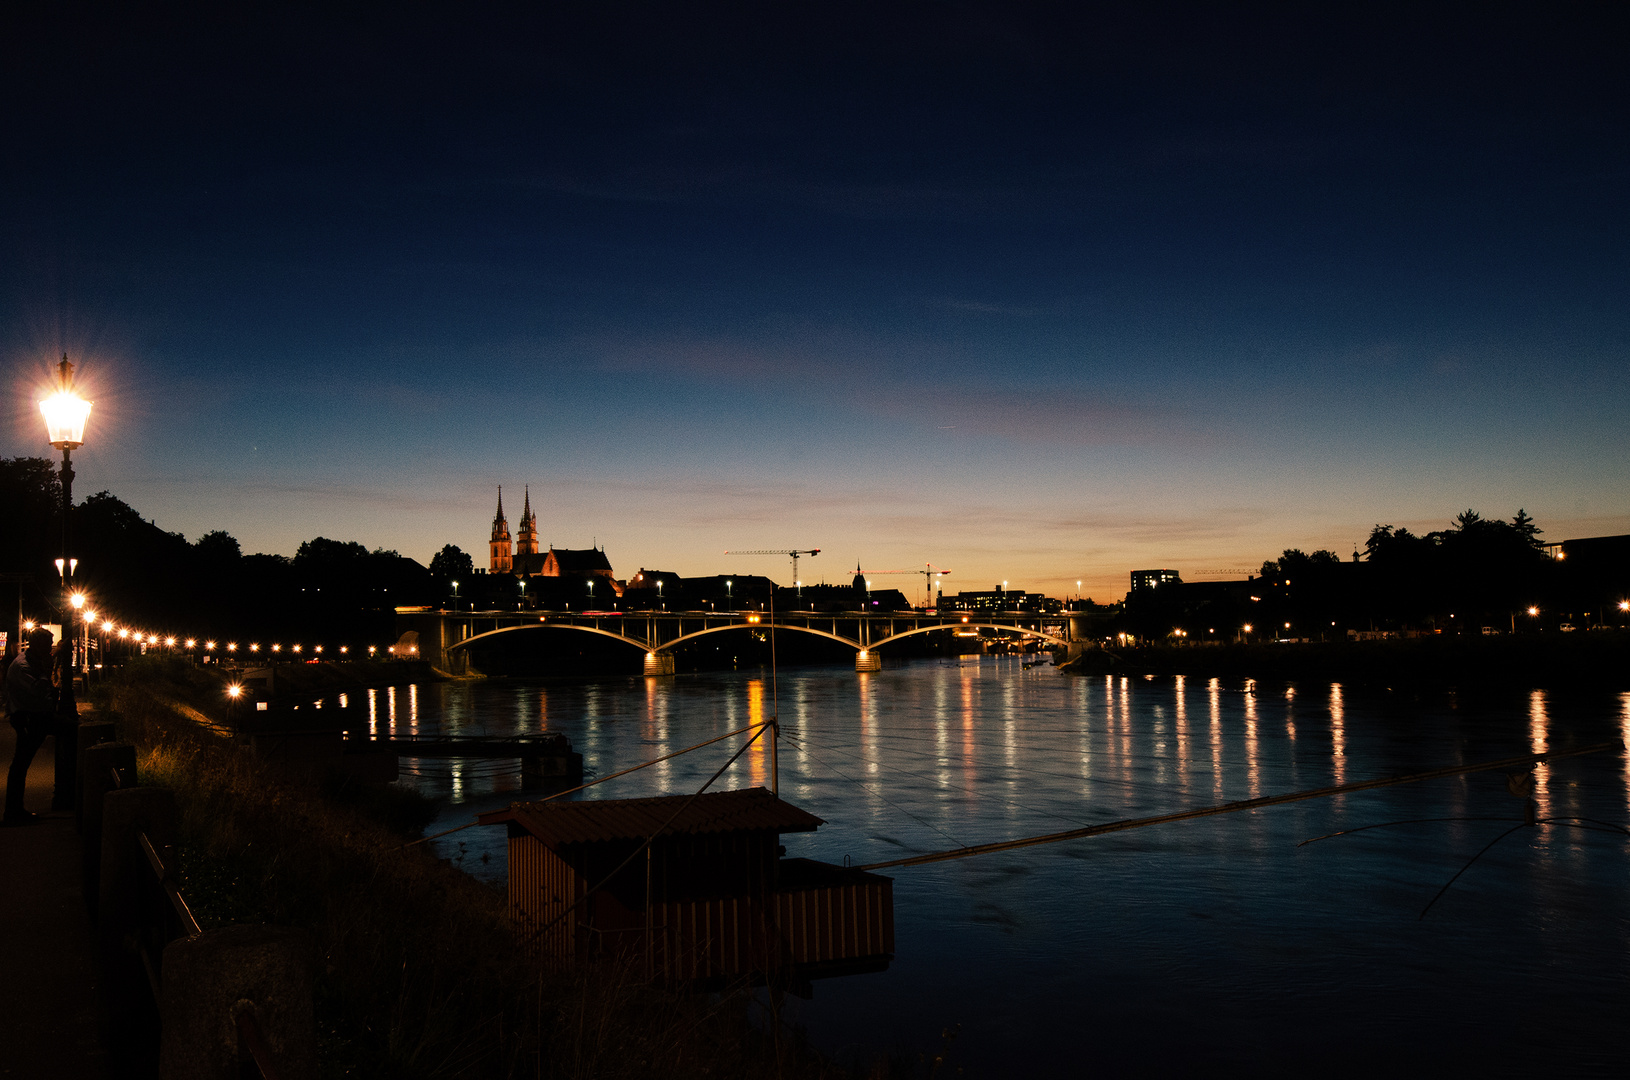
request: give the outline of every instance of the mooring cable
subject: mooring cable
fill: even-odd
[[[636,857],[647,849],[682,814],[760,737],[770,724],[764,723],[755,726],[759,729],[693,794],[619,865],[576,899],[547,924],[535,931],[522,941],[521,945],[526,946],[556,925],[584,901],[593,896],[625,869]]]
[[[1031,847],[1178,821],[1264,808],[1294,802],[1483,771],[1515,768],[1562,758],[1622,749],[1624,745],[1619,739],[1578,749],[1534,754],[1471,765],[1446,767],[1402,776],[1363,781],[1274,796],[1267,796],[1135,819],[1126,819],[1055,833],[972,846],[864,865],[858,869],[870,871],[902,866],[915,866]]]
[[[755,729],[762,729],[770,725],[768,721],[744,727],[608,775],[570,789],[548,795],[532,802],[546,802],[587,789],[608,781],[640,770]],[[479,819],[447,830],[411,841],[398,850],[443,837],[480,824]]]

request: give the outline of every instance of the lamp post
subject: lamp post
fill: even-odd
[[[62,677],[58,700],[55,736],[55,770],[52,806],[54,810],[72,810],[76,777],[78,713],[74,690],[74,679],[77,672],[75,645],[76,621],[70,616],[76,607],[71,602],[73,573],[77,563],[72,557],[71,526],[73,472],[70,452],[83,444],[84,429],[92,404],[76,394],[73,383],[73,367],[65,353],[58,367],[59,384],[55,393],[38,403],[46,424],[49,444],[62,451],[61,483],[62,495],[62,555],[59,564],[62,574],[64,642],[67,650],[62,665]]]

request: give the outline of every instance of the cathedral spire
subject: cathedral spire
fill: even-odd
[[[536,516],[530,505],[529,484],[525,493],[523,511],[516,534],[515,556],[534,556],[539,554]],[[534,573],[531,564],[517,563],[515,567],[516,572]]]
[[[511,536],[502,506],[501,484],[498,489],[498,501],[490,539],[490,571],[494,573],[508,573],[512,567]]]

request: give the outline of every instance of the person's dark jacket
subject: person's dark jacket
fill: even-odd
[[[54,706],[54,700],[48,656],[41,664],[30,663],[31,651],[25,651],[14,660],[6,674],[5,685],[6,703],[11,714],[27,712],[36,713],[52,713]]]

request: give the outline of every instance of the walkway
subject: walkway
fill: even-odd
[[[103,1015],[91,924],[82,898],[79,842],[71,812],[49,812],[54,768],[54,741],[48,740],[30,768],[27,783],[27,807],[43,815],[37,825],[0,829],[0,1025],[4,1049],[0,1053],[0,1077],[20,1080],[49,1077],[65,1080],[103,1080],[113,1074],[105,1051]],[[10,724],[0,720],[0,770],[9,765],[16,737]]]

